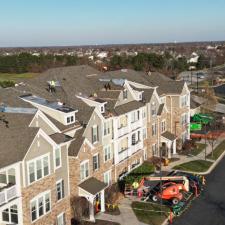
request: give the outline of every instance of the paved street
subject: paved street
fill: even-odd
[[[180,217],[174,221],[173,225],[224,225],[225,223],[225,166],[225,157],[218,165],[212,173],[206,177],[207,181],[207,186],[205,190],[201,196],[193,202],[190,208]]]

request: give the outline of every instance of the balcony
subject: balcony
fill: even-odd
[[[125,126],[117,129],[119,130],[117,131],[118,133],[118,138],[129,133],[129,127],[127,126]]]
[[[8,202],[12,199],[18,197],[17,190],[17,186],[15,184],[11,185],[10,184],[2,188],[0,188],[0,205],[2,205]]]
[[[138,142],[134,145],[131,145],[131,155],[135,153],[141,149],[143,148],[143,143],[144,142],[140,141]]]
[[[138,121],[131,122],[131,130],[135,130],[141,127],[142,127],[142,121],[140,120],[136,120]]]
[[[128,153],[128,149],[129,148],[125,149],[120,152],[119,151],[118,158],[119,162],[120,162],[129,157]]]

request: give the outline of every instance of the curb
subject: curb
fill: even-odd
[[[219,157],[215,162],[214,160],[214,162],[206,172],[196,172],[192,171],[178,170],[179,171],[185,172],[188,173],[192,173],[202,175],[207,175],[211,173],[215,168],[218,164],[223,158],[225,155],[225,150]]]

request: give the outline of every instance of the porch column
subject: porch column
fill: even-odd
[[[174,140],[172,145],[173,147],[173,154],[176,154],[176,140]]]
[[[89,200],[89,212],[90,216],[89,214],[90,218],[90,221],[95,222],[94,207],[94,197],[90,197]]]
[[[105,199],[104,190],[102,190],[101,193],[101,212],[105,212]]]
[[[169,160],[171,157],[171,149],[173,144],[172,144],[170,140],[167,144],[167,150]]]

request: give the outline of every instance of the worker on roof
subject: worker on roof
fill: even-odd
[[[132,186],[134,189],[138,189],[139,185],[140,184],[136,181],[134,181],[132,185]]]
[[[49,91],[51,92],[55,92],[55,88],[56,84],[54,80],[51,80],[49,83]]]

